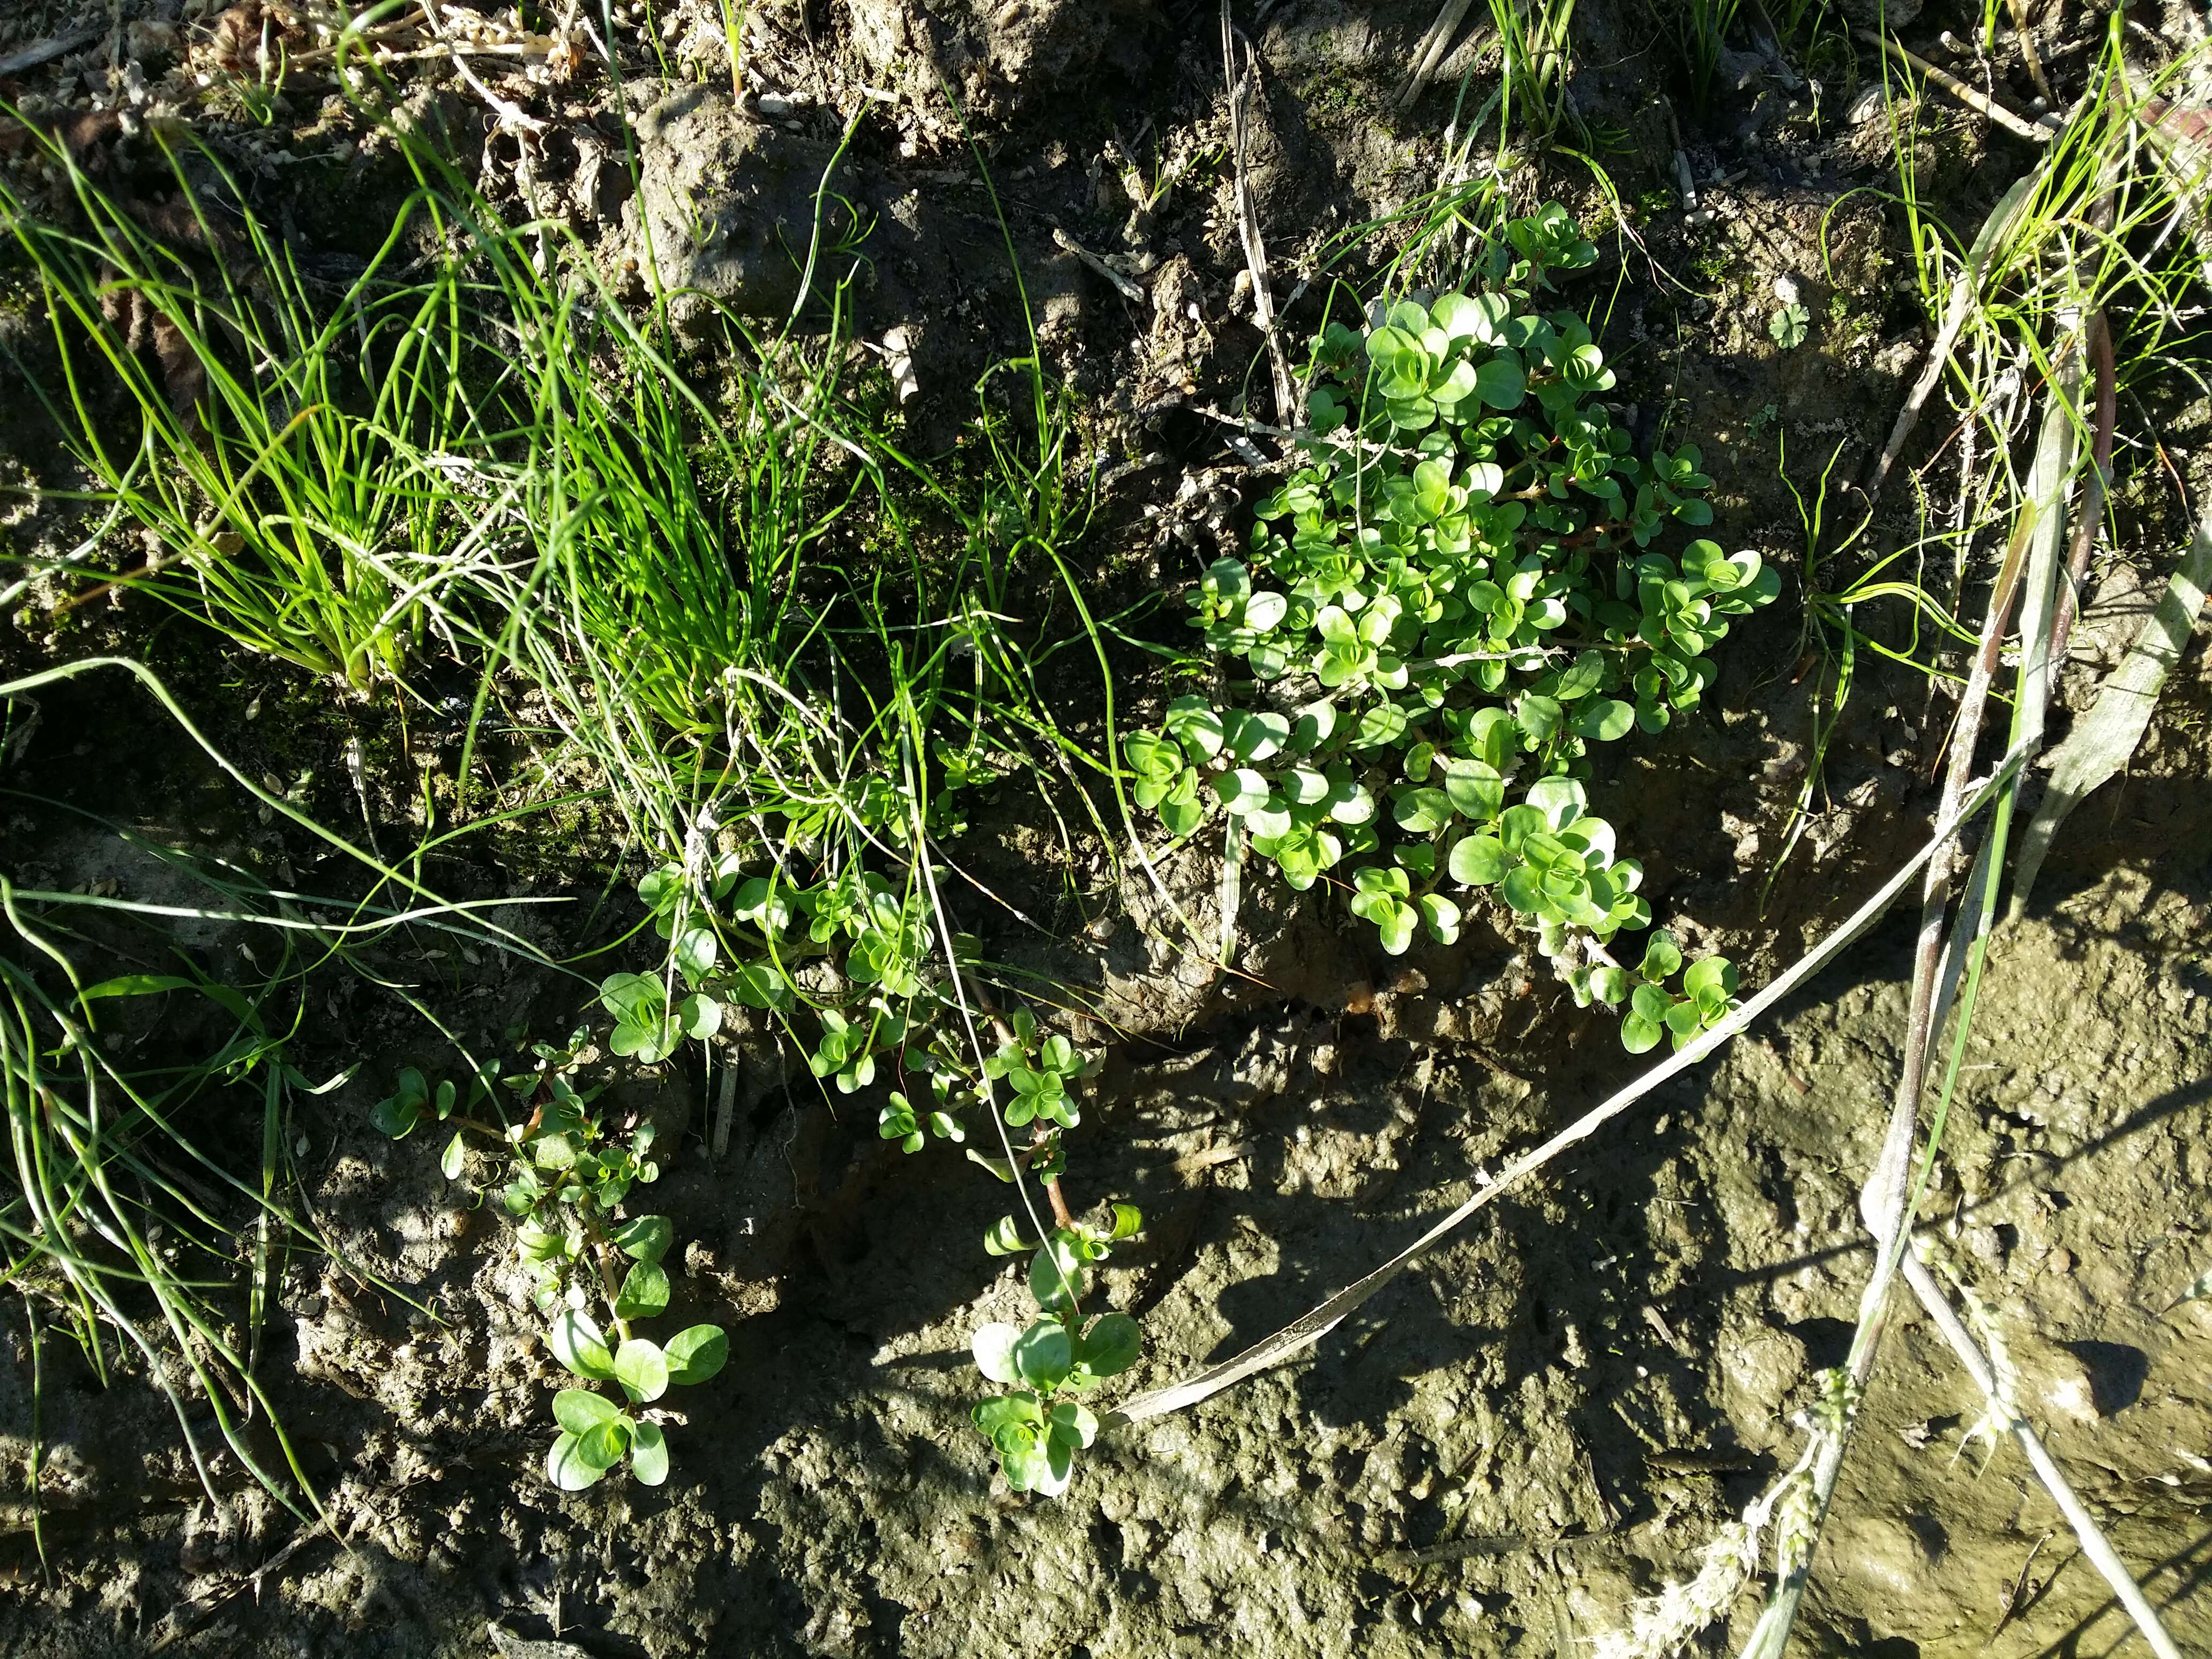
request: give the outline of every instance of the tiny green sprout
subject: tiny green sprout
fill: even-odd
[[[1802,344],[1807,337],[1810,319],[1810,313],[1803,304],[1793,302],[1778,308],[1771,317],[1768,331],[1771,338],[1784,351],[1793,350]]]
[[[976,1426],[993,1443],[1012,1489],[1056,1498],[1071,1484],[1074,1455],[1095,1441],[1099,1422],[1079,1396],[1136,1363],[1141,1338],[1136,1320],[1119,1311],[1086,1317],[1079,1305],[1086,1287],[1086,1265],[1104,1260],[1112,1244],[1140,1231],[1141,1216],[1133,1205],[1115,1205],[1107,1228],[1057,1228],[1034,1249],[1027,1280],[1040,1316],[1024,1328],[999,1322],[978,1328],[970,1343],[975,1362],[987,1378],[1012,1390],[978,1402],[970,1413]],[[994,1231],[994,1249],[1005,1243],[1012,1218]]]
[[[613,1054],[650,1066],[720,1030],[726,1007],[767,1011],[805,1044],[810,1072],[842,1096],[883,1086],[878,1134],[914,1154],[932,1140],[963,1144],[972,1110],[999,1111],[1007,1128],[1030,1130],[1027,1146],[1000,1158],[969,1147],[965,1155],[1005,1182],[1039,1182],[1063,1218],[1064,1133],[1080,1123],[1080,1087],[1102,1061],[1018,1006],[1006,1017],[997,1050],[974,1064],[960,994],[938,953],[938,920],[912,878],[904,890],[855,862],[802,880],[781,860],[756,874],[742,849],[720,854],[708,873],[668,862],[646,874],[637,895],[668,951],[657,971],[614,973],[599,988]],[[541,1055],[540,1076],[521,1080],[534,1110],[506,1134],[516,1165],[501,1194],[525,1259],[539,1269],[538,1305],[554,1322],[554,1351],[586,1382],[620,1381],[635,1406],[657,1395],[651,1345],[626,1328],[669,1305],[664,1218],[612,1219],[632,1184],[654,1179],[647,1137],[624,1146],[566,1080],[584,1033],[558,1060]],[[1070,1348],[1065,1367],[1026,1350],[1033,1425],[1015,1396],[987,1404],[1011,1479],[1048,1490],[1097,1424],[1068,1395],[1134,1360],[1135,1324],[1120,1314],[1083,1323],[1033,1273],[1033,1286]],[[1201,817],[1199,764],[1256,763],[1328,737],[1334,718],[1326,702],[1293,715],[1231,709],[1224,719],[1201,700],[1184,699],[1170,710],[1168,728],[1125,744],[1139,799],[1188,831]],[[584,1389],[564,1391],[561,1435],[548,1459],[548,1477],[570,1490],[592,1483],[625,1458],[641,1481],[665,1476],[666,1452],[653,1424]],[[1284,596],[1251,593],[1243,565],[1226,560],[1209,573],[1200,606],[1239,641],[1285,618]],[[1072,1276],[1139,1224],[1134,1208],[1118,1205],[1106,1230],[1062,1229],[1041,1247],[1007,1218],[986,1239],[988,1249],[1066,1257]],[[911,836],[912,799],[878,778],[845,804],[872,830],[901,842]],[[1345,823],[1372,818],[1376,801],[1343,763],[1315,787],[1324,810]],[[952,789],[988,780],[981,764],[938,746],[933,749]],[[818,961],[836,968],[831,994],[797,970]],[[389,1117],[411,1127],[416,1095],[404,1089]],[[617,1322],[612,1348],[585,1310],[597,1304]],[[950,945],[958,960],[973,963],[978,942],[955,933]],[[794,818],[791,841],[805,842],[827,825]],[[633,1258],[616,1282],[615,1252]],[[1378,610],[1352,629],[1378,629]]]
[[[1075,1085],[1095,1073],[1103,1056],[1078,1050],[1064,1035],[1042,1035],[1033,1012],[1024,1007],[1016,1007],[1010,1018],[1011,1038],[983,1060],[984,1077],[1009,1083],[1012,1092],[1002,1110],[1009,1127],[1054,1126],[1063,1129],[1074,1127],[1081,1121]]]
[[[901,1053],[898,1062],[902,1087],[890,1090],[878,1121],[880,1137],[898,1141],[906,1153],[920,1152],[930,1136],[955,1144],[965,1142],[966,1132],[961,1114],[976,1103],[979,1096],[968,1085],[965,1069],[956,1055],[939,1052],[933,1047],[908,1045]],[[949,1034],[932,1033],[931,1043],[943,1042]]]
[[[614,1382],[630,1407],[651,1404],[673,1386],[689,1386],[706,1382],[721,1370],[727,1358],[726,1337],[718,1326],[702,1324],[681,1331],[665,1347],[635,1336],[612,1345],[588,1316],[571,1309],[555,1322],[552,1346],[564,1365],[586,1382]],[[561,1431],[546,1455],[547,1479],[562,1491],[579,1491],[595,1484],[627,1456],[633,1476],[643,1486],[659,1486],[666,1480],[671,1462],[660,1426],[648,1417],[635,1417],[592,1388],[568,1388],[556,1393],[552,1409]]]
[[[466,1164],[468,1113],[490,1097],[495,1079],[488,1069],[471,1079],[465,1099],[453,1080],[441,1080],[433,1087],[417,1068],[410,1066],[400,1071],[392,1092],[372,1109],[371,1121],[380,1131],[395,1139],[404,1139],[419,1123],[434,1119],[441,1123],[453,1117],[458,1108],[464,1119],[464,1127],[456,1128],[441,1156],[441,1169],[448,1179],[459,1180]]]
[[[1630,1053],[1649,1052],[1665,1036],[1677,1050],[1740,1006],[1735,997],[1738,981],[1734,966],[1724,958],[1710,956],[1686,964],[1679,945],[1670,931],[1656,929],[1638,964],[1632,970],[1607,959],[1596,965],[1578,969],[1569,975],[1569,985],[1579,1006],[1595,1002],[1623,1009],[1622,1042]],[[1680,971],[1681,992],[1669,992],[1666,982]]]
[[[456,1086],[452,1081],[441,1081],[433,1090],[419,1070],[411,1066],[401,1070],[391,1095],[377,1103],[371,1114],[374,1125],[393,1139],[403,1139],[427,1117],[443,1121],[452,1115],[456,1098]]]

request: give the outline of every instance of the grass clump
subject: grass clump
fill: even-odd
[[[39,279],[61,374],[59,385],[26,376],[106,504],[146,534],[153,556],[122,580],[254,649],[363,690],[379,678],[395,681],[439,612],[439,596],[466,556],[445,526],[453,487],[434,462],[463,445],[470,419],[453,352],[463,298],[449,265],[424,278],[398,275],[427,204],[420,194],[404,201],[374,256],[342,288],[311,278],[288,245],[251,214],[234,230],[210,199],[236,188],[211,155],[163,149],[194,229],[185,246],[161,241],[89,179],[66,145],[31,127],[50,169],[63,183],[66,217],[42,214],[0,177],[0,214]]]
[[[549,1479],[572,1490],[623,1467],[647,1484],[665,1477],[669,1449],[644,1407],[669,1382],[704,1380],[723,1338],[702,1326],[659,1345],[628,1326],[665,1310],[672,1223],[638,1210],[659,1157],[641,1123],[605,1115],[578,1068],[593,1048],[619,1066],[718,1065],[742,1041],[796,1054],[831,1100],[861,1095],[885,1137],[911,1152],[993,1125],[998,1146],[976,1160],[1022,1190],[1026,1222],[994,1231],[1047,1259],[1081,1231],[1059,1188],[1087,1062],[1027,1009],[993,1012],[981,943],[951,915],[937,872],[976,791],[1030,776],[1070,848],[1073,819],[1105,828],[1084,779],[1115,781],[1111,766],[1062,731],[1040,681],[1057,651],[1101,643],[1062,552],[1087,508],[1065,479],[1068,412],[1032,355],[990,386],[964,463],[918,460],[894,441],[887,386],[848,372],[844,272],[825,256],[809,315],[830,318],[827,335],[757,337],[728,316],[711,373],[674,344],[664,294],[628,306],[559,226],[507,224],[436,155],[396,131],[415,181],[377,257],[343,285],[307,279],[208,155],[169,154],[181,195],[205,214],[199,247],[166,246],[51,144],[61,197],[48,219],[12,196],[3,204],[52,313],[66,390],[49,404],[112,522],[143,527],[152,556],[61,605],[113,587],[147,591],[241,645],[361,696],[416,698],[419,672],[441,657],[474,684],[448,794],[423,778],[414,864],[474,827],[555,809],[611,808],[616,834],[599,860],[635,870],[641,920],[607,951],[591,1023],[557,1044],[510,1033],[539,1063],[502,1079],[417,1000],[412,1005],[458,1054],[462,1085],[401,1068],[371,1119],[387,1135],[450,1122],[441,1168],[507,1210],[556,1351],[582,1384],[557,1396]],[[1062,1283],[1055,1316],[1079,1317],[1080,1288]],[[449,912],[426,895],[418,924]]]

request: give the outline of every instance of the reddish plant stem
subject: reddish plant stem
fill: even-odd
[[[1075,1220],[1063,1194],[1059,1179],[1055,1176],[1042,1182],[1054,1215],[1055,1226],[1072,1231],[1075,1226]],[[1052,1132],[1040,1119],[1033,1126],[1032,1152],[1042,1151],[1052,1139]]]

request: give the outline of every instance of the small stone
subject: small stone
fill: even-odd
[[[1799,304],[1802,296],[1802,286],[1796,277],[1783,272],[1773,278],[1772,288],[1775,297],[1781,305],[1787,306]]]

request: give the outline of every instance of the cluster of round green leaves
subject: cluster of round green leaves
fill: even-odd
[[[611,1215],[627,1198],[633,1185],[657,1181],[659,1166],[648,1156],[656,1134],[651,1123],[639,1123],[626,1138],[615,1138],[591,1108],[596,1091],[578,1091],[557,1074],[547,1081],[543,1097],[526,1121],[510,1124],[504,1133],[514,1156],[511,1177],[501,1190],[502,1207],[526,1229],[534,1224],[572,1243],[564,1254],[569,1262],[581,1258],[580,1212],[596,1217]],[[552,1262],[554,1255],[531,1258]]]
[[[1489,290],[1398,304],[1362,331],[1333,323],[1314,346],[1304,464],[1257,508],[1248,558],[1216,561],[1194,593],[1194,623],[1218,659],[1240,660],[1250,677],[1236,702],[1190,695],[1171,702],[1160,728],[1125,740],[1134,795],[1181,837],[1218,811],[1240,823],[1252,848],[1300,890],[1334,872],[1393,954],[1420,934],[1450,942],[1473,893],[1491,891],[1537,933],[1548,955],[1650,924],[1637,861],[1617,855],[1613,829],[1587,811],[1590,750],[1695,706],[1716,675],[1711,653],[1735,618],[1775,598],[1779,581],[1752,550],[1731,554],[1700,538],[1672,557],[1650,547],[1668,522],[1701,527],[1712,519],[1694,448],[1639,458],[1595,395],[1614,380],[1582,318],[1531,302],[1551,268],[1586,264],[1595,256],[1559,209],[1516,222],[1487,263]]]
[[[376,1103],[371,1117],[375,1127],[395,1140],[405,1138],[419,1123],[434,1120],[441,1123],[453,1116],[459,1102],[459,1089],[453,1080],[441,1080],[433,1090],[419,1069],[410,1066],[400,1072],[392,1093]],[[457,1127],[441,1158],[441,1168],[448,1179],[459,1179],[465,1164],[465,1132]],[[471,1087],[468,1104],[471,1106],[489,1092],[487,1082],[479,1079]]]
[[[660,1171],[649,1155],[655,1137],[653,1125],[641,1122],[624,1135],[614,1133],[592,1107],[597,1090],[577,1090],[568,1079],[590,1034],[580,1028],[564,1047],[533,1044],[538,1067],[507,1078],[489,1071],[472,1083],[459,1115],[479,1130],[489,1129],[468,1115],[504,1087],[527,1109],[496,1135],[509,1160],[501,1206],[515,1222],[517,1254],[536,1273],[533,1303],[550,1321],[549,1346],[569,1371],[588,1382],[614,1382],[632,1405],[652,1402],[671,1385],[703,1382],[726,1363],[727,1340],[718,1325],[696,1324],[663,1345],[630,1333],[628,1323],[662,1314],[671,1302],[671,1283],[663,1262],[675,1236],[669,1217],[650,1214],[614,1218],[636,1185],[655,1182]],[[626,1459],[640,1482],[658,1486],[668,1477],[669,1453],[659,1425],[633,1417],[593,1390],[570,1389],[558,1394],[553,1407],[562,1431],[548,1455],[547,1476],[565,1491],[588,1487]],[[441,1120],[454,1114],[459,1091],[450,1080],[432,1087],[410,1066],[371,1116],[378,1127],[398,1139],[433,1112]],[[620,1340],[611,1346],[588,1310],[609,1284]],[[466,1165],[464,1136],[458,1131],[441,1164],[447,1178],[459,1180]],[[617,1256],[629,1261],[618,1285],[611,1276]]]
[[[566,1369],[587,1382],[614,1382],[632,1407],[658,1400],[671,1385],[696,1385],[719,1372],[727,1358],[727,1338],[719,1327],[702,1323],[679,1333],[664,1346],[633,1334],[611,1346],[604,1332],[582,1309],[570,1307],[554,1320],[550,1345]],[[588,1389],[564,1389],[556,1395],[553,1410],[561,1431],[547,1454],[547,1477],[562,1491],[590,1487],[627,1457],[633,1474],[642,1485],[657,1486],[665,1481],[670,1464],[665,1437],[657,1424],[634,1417],[602,1393]]]
[[[1134,1364],[1141,1347],[1139,1327],[1131,1316],[1116,1311],[1086,1318],[1079,1305],[1086,1287],[1086,1264],[1105,1259],[1111,1243],[1135,1233],[1142,1221],[1133,1206],[1121,1205],[1109,1230],[1056,1229],[1034,1249],[1027,1280],[1041,1316],[1025,1327],[994,1322],[978,1328],[970,1344],[976,1364],[988,1378],[1012,1390],[980,1401],[971,1410],[972,1419],[997,1450],[1010,1487],[1057,1497],[1072,1480],[1073,1454],[1092,1443],[1099,1425],[1079,1395]],[[994,1235],[1012,1231],[1011,1218]]]
[[[1569,986],[1579,1006],[1595,1001],[1609,1007],[1625,1006],[1621,1034],[1624,1047],[1638,1054],[1653,1048],[1666,1035],[1678,1049],[1735,1007],[1736,971],[1726,958],[1709,956],[1690,963],[1682,975],[1682,995],[1670,995],[1663,983],[1684,966],[1679,945],[1668,929],[1654,932],[1641,962],[1633,971],[1610,962],[1575,969],[1569,975]]]
[[[908,1045],[914,1027],[928,1025],[939,1006],[926,971],[933,936],[926,900],[918,890],[901,894],[879,873],[853,866],[811,885],[796,884],[779,872],[744,878],[740,857],[723,858],[702,896],[688,881],[683,866],[669,862],[647,874],[637,889],[670,952],[660,974],[616,973],[601,982],[599,1000],[616,1022],[609,1044],[616,1054],[652,1065],[670,1056],[685,1037],[704,1040],[720,1030],[725,1004],[736,1004],[788,1017],[804,1002],[793,975],[807,961],[828,957],[866,995],[853,1006],[813,1006],[817,1028],[809,1066],[848,1094],[874,1082],[878,1056]]]

